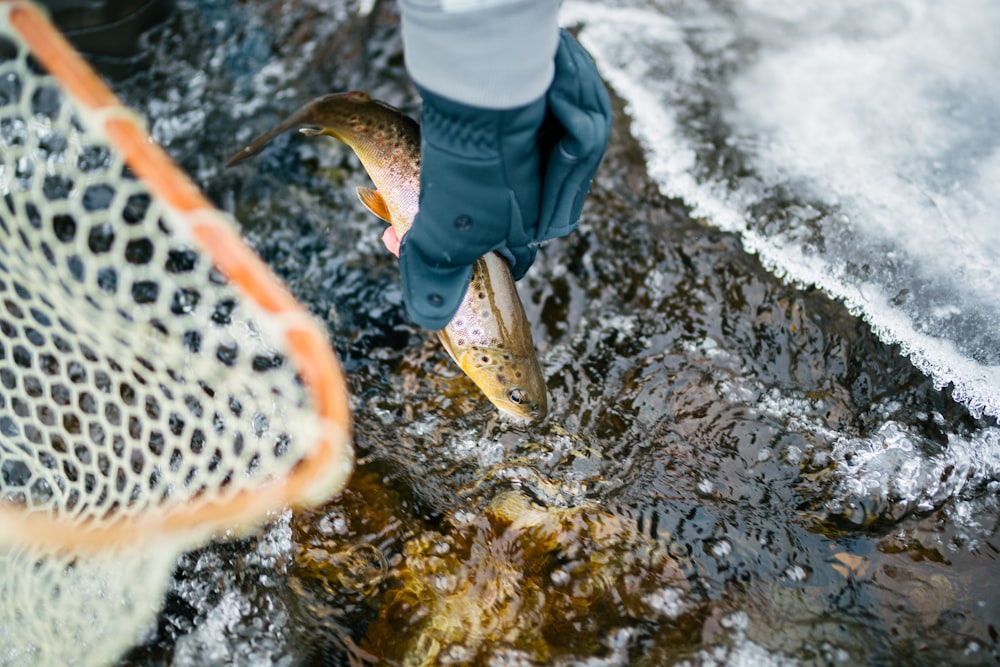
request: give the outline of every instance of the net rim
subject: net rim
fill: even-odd
[[[45,11],[25,0],[0,0],[0,19],[84,111],[82,121],[123,155],[127,165],[161,202],[172,224],[189,232],[195,244],[206,254],[247,301],[268,317],[280,321],[286,349],[312,400],[321,425],[319,438],[308,455],[300,459],[284,478],[246,489],[220,501],[192,501],[177,507],[151,510],[138,516],[124,516],[106,523],[74,520],[0,504],[0,542],[59,548],[97,549],[115,544],[140,542],[144,537],[197,539],[206,534],[235,529],[262,520],[267,513],[288,506],[319,503],[344,487],[353,469],[352,424],[346,379],[338,359],[321,328],[249,246],[244,243],[231,220],[212,205],[193,182],[147,134],[138,115],[128,110],[48,19]]]

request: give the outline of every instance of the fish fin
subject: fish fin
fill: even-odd
[[[392,224],[391,217],[386,203],[380,193],[371,188],[359,186],[357,192],[361,201],[369,211],[384,221],[388,223]]]

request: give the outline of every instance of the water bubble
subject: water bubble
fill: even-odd
[[[333,511],[324,516],[317,524],[317,528],[322,534],[327,536],[340,535],[345,535],[348,531],[348,524],[345,516],[339,511]]]
[[[723,616],[720,623],[724,628],[740,632],[745,631],[749,626],[750,621],[749,616],[746,612],[742,610]]]
[[[456,590],[458,582],[456,576],[440,574],[433,577],[433,587],[439,592],[447,595],[452,593]]]
[[[677,618],[684,610],[683,598],[679,590],[672,588],[666,588],[650,594],[644,598],[644,602],[654,611],[670,618]]]
[[[561,568],[557,568],[551,572],[550,579],[554,585],[561,587],[565,586],[570,583],[571,578],[570,574],[565,570]]]
[[[438,662],[445,665],[456,664],[467,664],[474,656],[468,648],[464,646],[456,644],[452,644],[444,649],[438,656]]]
[[[711,549],[711,553],[717,558],[722,559],[727,557],[732,554],[732,546],[730,542],[724,539],[714,543]]]
[[[835,646],[827,642],[823,642],[820,647],[827,662],[836,663],[844,663],[850,660],[850,655],[848,651],[840,647]]]

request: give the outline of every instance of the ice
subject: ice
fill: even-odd
[[[961,429],[945,431],[945,441],[938,441],[921,432],[919,427],[894,419],[904,409],[897,401],[886,401],[880,408],[881,425],[870,435],[851,435],[833,428],[823,420],[815,417],[816,411],[810,399],[784,393],[753,378],[737,378],[723,388],[728,400],[745,405],[749,412],[782,424],[790,432],[803,434],[808,445],[803,449],[792,445],[780,453],[763,447],[757,454],[758,461],[775,455],[781,460],[814,471],[825,470],[826,501],[824,511],[827,517],[839,517],[851,524],[864,525],[876,520],[898,521],[914,513],[930,512],[949,505],[949,514],[960,528],[961,540],[970,548],[992,533],[992,523],[982,524],[976,516],[994,516],[997,492],[1000,484],[1000,427],[988,426],[968,431]],[[939,413],[919,414],[920,419],[944,426],[944,418]],[[697,489],[707,495],[713,487],[704,480]],[[717,558],[723,556],[717,544],[712,551]]]
[[[883,518],[898,519],[910,512],[927,512],[938,508],[948,501],[954,501],[959,524],[966,507],[962,498],[977,496],[1000,476],[1000,429],[988,428],[966,437],[951,433],[947,445],[942,447],[927,441],[900,423],[888,421],[870,438],[843,438],[834,444],[832,455],[838,483],[828,504],[828,511],[860,523],[871,519],[875,513]],[[968,533],[974,527],[967,521],[964,526]]]
[[[927,0],[852,0],[847,2],[762,0],[722,5],[701,0],[679,3],[638,0],[601,3],[576,0],[563,7],[563,22],[582,25],[580,38],[615,91],[626,100],[634,134],[646,150],[650,173],[665,194],[683,199],[700,216],[723,229],[740,232],[746,247],[781,277],[819,286],[867,320],[882,339],[895,344],[940,386],[954,384],[953,395],[974,413],[1000,416],[1000,268],[994,258],[1000,239],[1000,82],[995,75],[1000,49],[995,33],[1000,23],[1000,4],[987,0],[964,0],[943,4]]]
[[[223,664],[230,656],[225,637],[241,620],[248,611],[247,601],[234,591],[228,591],[217,605],[211,609],[205,619],[197,625],[193,632],[180,638],[177,643],[175,664],[180,665],[213,664]]]
[[[172,663],[176,667],[231,664],[250,665],[293,665],[294,661],[288,643],[290,616],[282,601],[274,593],[286,585],[286,566],[292,559],[294,547],[291,524],[292,511],[286,509],[272,517],[272,522],[254,538],[232,543],[218,543],[180,557],[179,570],[185,574],[172,580],[169,597],[182,602],[168,607],[161,617],[161,625],[178,630]]]

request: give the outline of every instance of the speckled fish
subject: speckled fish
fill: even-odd
[[[547,411],[546,387],[536,355],[529,325],[507,262],[496,253],[489,253],[475,262],[470,285],[454,318],[438,335],[448,353],[498,409],[506,413],[529,420],[542,419]],[[229,160],[228,167],[257,153],[273,138],[286,130],[297,128],[305,135],[328,135],[343,141],[357,154],[377,189],[358,187],[358,195],[370,211],[393,226],[400,239],[410,227],[418,210],[420,161],[419,125],[400,111],[359,92],[326,95],[306,104],[275,128],[256,139]]]

